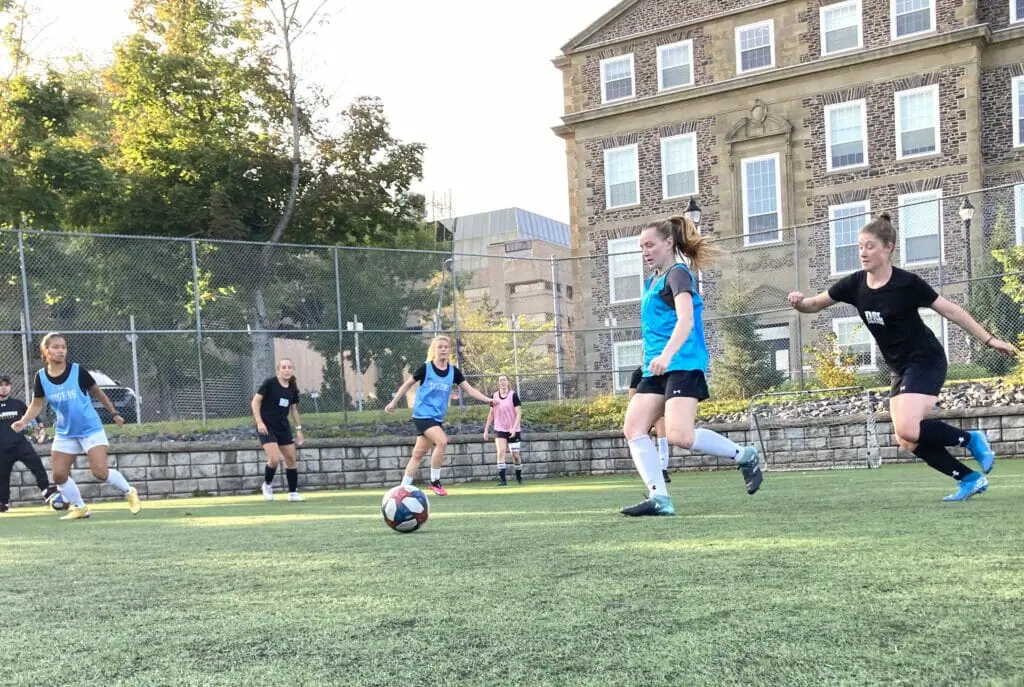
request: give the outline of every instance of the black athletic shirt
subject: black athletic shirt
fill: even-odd
[[[674,311],[675,309],[675,295],[682,293],[688,293],[692,294],[696,292],[695,285],[689,272],[685,269],[673,269],[669,268],[663,286],[658,295],[666,305]]]
[[[12,430],[11,425],[23,416],[27,408],[26,404],[19,399],[10,397],[5,400],[0,400],[0,447],[9,447],[23,440],[23,435]]]
[[[636,368],[632,374],[629,385],[629,389],[637,389],[643,377],[643,370],[641,365],[640,367]]]
[[[286,433],[290,431],[288,416],[291,406],[299,404],[299,393],[297,388],[281,386],[276,377],[270,377],[263,382],[256,393],[262,396],[260,407],[260,415],[269,432]]]
[[[874,289],[867,287],[866,272],[861,270],[844,277],[830,287],[828,293],[832,300],[853,305],[875,340],[883,357],[894,372],[902,373],[910,362],[944,360],[945,352],[932,330],[921,319],[918,309],[931,306],[938,297],[936,291],[916,274],[894,267],[890,279],[884,286]]]
[[[426,376],[426,362],[413,374],[413,379],[422,384],[425,380]],[[459,368],[454,366],[449,363],[449,367],[454,368],[454,379],[453,384],[456,386],[462,384],[465,379],[463,374]],[[436,375],[442,378],[446,376],[448,371],[439,369],[433,362],[430,362]]]
[[[512,401],[513,407],[521,407],[521,401],[516,391],[512,391]],[[497,396],[502,400],[507,399],[509,395],[501,396],[499,391]]]
[[[62,384],[69,378],[72,364],[68,363],[64,372],[60,375],[55,377],[50,376],[43,367],[35,374],[33,392],[35,398],[45,398],[45,394],[40,375],[45,373],[50,381],[57,385]],[[78,382],[79,386],[84,393],[88,393],[91,388],[97,384],[87,369],[79,365],[79,369]]]

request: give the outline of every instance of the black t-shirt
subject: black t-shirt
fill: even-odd
[[[921,319],[918,309],[931,306],[938,297],[936,291],[916,274],[894,267],[890,279],[884,286],[874,289],[867,287],[866,271],[860,270],[844,277],[830,287],[828,293],[832,300],[853,305],[875,340],[884,359],[895,372],[902,373],[910,361],[926,361],[945,358],[945,351],[932,331]]]
[[[413,379],[422,384],[425,380],[426,376],[426,362],[413,374]],[[449,363],[449,367],[454,368],[454,385],[461,385],[465,379],[463,374],[459,368],[454,366]],[[442,378],[447,376],[448,370],[441,370],[432,362],[430,362],[433,368],[434,373]]]
[[[8,447],[24,439],[23,435],[12,430],[11,425],[23,416],[27,408],[26,404],[19,399],[9,397],[7,400],[0,400],[0,446],[4,447]]]
[[[680,266],[669,268],[665,278],[664,284],[658,295],[668,307],[675,310],[675,296],[681,293],[695,293],[695,286],[692,277],[686,269]]]
[[[45,368],[38,371],[35,376],[33,391],[36,398],[45,398],[45,394],[40,375],[45,373],[52,384],[62,384],[67,381],[71,371],[71,364],[67,364],[65,371],[57,377],[52,377],[46,372]],[[96,383],[90,372],[83,367],[79,366],[78,382],[79,386],[83,392],[87,393]]]
[[[643,375],[643,370],[641,365],[633,371],[628,388],[631,389],[637,389],[642,379]]]
[[[284,433],[289,431],[288,414],[292,405],[299,405],[299,393],[297,387],[282,387],[276,377],[270,377],[263,382],[257,392],[262,398],[260,408],[260,416],[269,431]]]
[[[512,401],[513,407],[521,407],[521,401],[516,391],[512,391]],[[501,396],[499,391],[498,393],[497,391],[499,399],[503,400],[509,396]]]

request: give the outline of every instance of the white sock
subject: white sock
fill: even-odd
[[[404,475],[402,479],[401,485],[404,486],[411,486],[413,483],[413,478],[409,476],[405,475]]]
[[[503,462],[501,463],[497,463],[497,468],[499,471],[508,469],[507,468],[507,464]]]
[[[737,444],[729,439],[713,431],[704,428],[700,428],[695,431],[695,435],[692,450],[698,452],[721,457],[729,458],[734,460],[738,458],[742,452],[742,448]]]
[[[658,450],[661,461],[662,470],[667,470],[669,465],[670,453],[669,443],[668,442],[667,437],[658,437]]]
[[[439,481],[441,474],[441,468],[435,468],[431,467],[430,472],[430,481]]]
[[[58,486],[64,498],[73,506],[80,508],[86,506],[82,497],[79,488],[72,478],[68,477],[66,481]]]
[[[629,441],[629,450],[640,475],[648,487],[650,496],[668,496],[660,466],[660,458],[656,447],[650,436],[645,434]]]
[[[109,469],[106,483],[123,494],[127,494],[130,489],[130,485],[124,476],[117,469]]]

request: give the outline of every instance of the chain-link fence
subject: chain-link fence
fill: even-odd
[[[422,364],[432,334],[445,331],[458,342],[453,357],[471,383],[490,394],[505,373],[525,401],[558,400],[624,392],[642,356],[638,302],[646,270],[633,240],[643,227],[637,226],[604,243],[588,236],[581,254],[570,258],[568,247],[523,240],[487,245],[485,252],[461,252],[457,241],[434,250],[408,251],[0,230],[0,371],[11,374],[18,396],[40,363],[37,347],[44,332],[59,331],[68,335],[71,357],[92,371],[125,418],[137,421],[247,417],[252,392],[284,356],[294,361],[305,412],[366,412],[381,409],[398,386]],[[748,399],[770,390],[885,384],[888,373],[868,333],[850,306],[838,306],[815,315],[798,315],[785,301],[790,290],[818,294],[842,275],[860,268],[856,236],[867,219],[887,208],[900,234],[893,263],[922,275],[945,297],[963,306],[996,335],[1013,341],[1021,331],[1024,263],[1024,183],[959,195],[943,194],[941,188],[908,188],[891,195],[824,197],[812,214],[829,220],[780,228],[772,215],[749,217],[746,230],[701,226],[718,249],[713,266],[698,275],[704,306],[704,327],[712,358],[709,377],[715,399]],[[946,347],[952,379],[999,376],[1010,371],[1013,361],[969,341],[967,334],[926,309],[921,315]]]

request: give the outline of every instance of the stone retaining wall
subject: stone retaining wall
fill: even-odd
[[[111,464],[123,472],[144,498],[156,498],[257,493],[262,480],[265,456],[255,442],[161,442],[148,444],[119,443],[111,445]],[[773,422],[770,428],[761,423],[761,442],[746,423],[706,425],[741,444],[754,443],[763,453],[769,469],[814,469],[838,467],[863,467],[866,463],[866,416]],[[300,451],[300,490],[351,488],[381,488],[399,483],[412,447],[410,438],[311,439]],[[625,440],[620,431],[523,435],[524,476],[531,479],[570,475],[632,473],[634,469]],[[1024,406],[943,411],[936,415],[966,429],[985,429],[998,457],[1024,456]],[[479,436],[453,436],[450,442],[441,479],[447,483],[496,479],[493,443],[484,443]],[[670,468],[674,471],[733,469],[731,461],[674,448]],[[896,449],[888,414],[877,415],[876,431],[884,462],[914,462],[917,458]],[[95,482],[81,457],[72,473],[87,501],[115,498],[111,489]],[[18,464],[12,476],[12,502],[38,502],[38,491],[30,474]],[[49,445],[38,448],[48,468]],[[424,461],[420,478],[426,479],[428,460]],[[283,487],[283,470],[279,470],[279,487]]]

